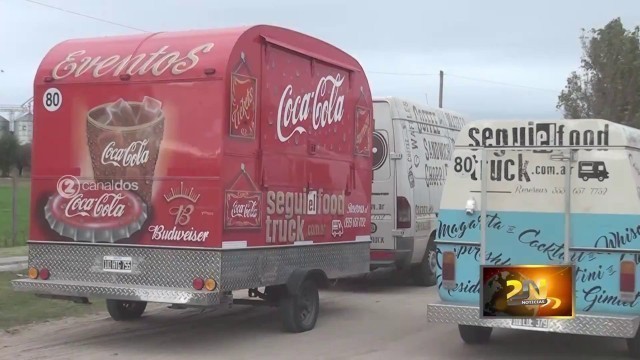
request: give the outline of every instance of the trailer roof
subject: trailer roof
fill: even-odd
[[[336,47],[321,40],[293,30],[270,25],[255,25],[257,26],[170,32],[161,32],[130,35],[75,39],[64,41],[54,46],[43,59],[36,74],[35,84],[81,82],[109,82],[124,80],[138,81],[155,80],[177,80],[181,78],[223,77],[230,65],[230,55],[236,46],[247,46],[251,43],[260,42],[267,43],[354,71],[362,72],[362,67],[353,57]]]
[[[436,115],[439,119],[439,124],[433,124],[439,126],[447,126],[446,121],[442,116],[438,117],[438,115],[451,116],[456,117],[467,122],[471,121],[466,116],[458,112],[448,109],[435,107],[400,97],[392,96],[380,96],[372,98],[374,102],[386,102],[393,105],[392,110],[392,118],[413,119],[413,109],[414,105],[418,109],[430,112]]]

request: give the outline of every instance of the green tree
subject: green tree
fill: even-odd
[[[31,143],[27,143],[19,146],[15,165],[18,170],[20,176],[22,176],[24,168],[31,168]]]
[[[620,18],[616,18],[600,29],[582,30],[581,41],[583,52],[580,70],[572,72],[568,78],[565,88],[558,97],[557,109],[563,109],[565,118],[573,119],[586,118],[601,118],[640,128],[640,27],[636,26],[633,30],[625,30]]]
[[[16,164],[18,153],[19,144],[17,139],[13,133],[5,132],[0,134],[0,177],[8,177],[13,166]]]

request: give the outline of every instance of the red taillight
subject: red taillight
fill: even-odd
[[[396,208],[397,214],[397,229],[410,228],[411,226],[411,208],[408,200],[404,197],[397,197],[397,204]]]
[[[48,269],[44,268],[43,267],[40,271],[40,277],[42,280],[46,280],[50,277],[50,273]]]
[[[390,251],[386,251],[374,250],[370,252],[370,259],[373,261],[378,261],[393,260],[394,258],[394,253]]]
[[[204,280],[201,278],[195,278],[193,281],[193,285],[194,289],[198,290],[202,290],[204,286]]]
[[[636,271],[636,265],[634,261],[627,261],[629,260],[620,262],[620,299],[626,302],[630,302],[635,300],[636,290],[635,292],[636,285],[636,281],[635,277]]]
[[[448,252],[443,252],[442,263],[442,283],[445,288],[449,288],[455,286],[455,262],[456,260],[455,253],[451,251],[446,251]]]

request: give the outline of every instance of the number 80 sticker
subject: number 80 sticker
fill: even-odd
[[[56,88],[50,88],[44,93],[43,100],[43,104],[46,110],[52,112],[57,111],[61,107],[62,101],[62,95],[60,91]]]

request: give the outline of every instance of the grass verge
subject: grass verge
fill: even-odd
[[[13,213],[12,209],[13,189],[11,183],[5,179],[0,179],[0,247],[16,246],[25,244],[28,236],[29,218],[30,192],[30,181],[20,180],[16,188],[17,212],[17,240],[12,244],[12,221]]]
[[[5,330],[15,326],[24,325],[58,319],[71,316],[78,316],[100,312],[105,309],[104,302],[100,302],[89,304],[77,304],[69,301],[45,299],[37,297],[30,293],[14,292],[9,281],[19,278],[15,272],[0,272],[0,329]],[[26,275],[26,271],[17,273]]]
[[[26,246],[21,246],[4,248],[0,248],[0,258],[3,257],[25,256],[29,255],[28,254],[28,246],[24,245]]]

